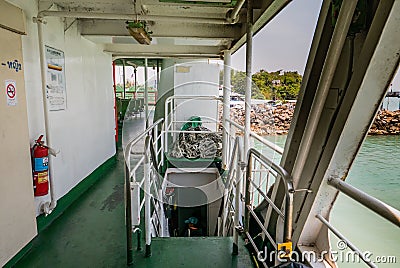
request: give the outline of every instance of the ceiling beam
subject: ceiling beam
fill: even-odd
[[[240,27],[235,25],[209,25],[189,23],[178,23],[167,22],[163,23],[156,23],[148,28],[153,32],[152,37],[199,38],[211,39],[232,40],[238,38],[240,35]],[[124,21],[116,20],[79,20],[81,35],[102,36],[130,36]]]
[[[151,45],[129,44],[104,44],[104,52],[112,53],[114,55],[149,55],[153,56],[164,55],[209,55],[218,56],[223,48],[216,46],[201,46],[179,45]]]
[[[82,12],[60,11],[54,11],[47,10],[38,12],[38,17],[42,18],[49,17],[54,17],[90,19],[98,19],[121,20],[135,20],[161,22],[177,22],[182,23],[187,22],[187,23],[210,24],[232,24],[229,22],[224,18],[200,17],[186,17],[178,15],[173,16],[157,15],[136,15],[128,13],[129,14],[114,13],[92,12]]]

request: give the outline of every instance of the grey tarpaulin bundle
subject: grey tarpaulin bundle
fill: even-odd
[[[178,138],[172,145],[172,149],[169,156],[176,158],[182,158],[184,157],[189,159],[204,158],[211,158],[220,157],[222,153],[222,139],[220,135],[216,133],[211,132],[208,128],[202,126],[192,127],[187,128],[187,131],[206,131],[210,133],[180,133]]]

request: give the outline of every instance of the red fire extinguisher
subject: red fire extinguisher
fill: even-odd
[[[35,142],[32,148],[32,156],[33,160],[32,162],[33,170],[34,192],[34,196],[42,196],[48,194],[49,186],[48,162],[49,147],[45,146],[42,140],[43,136],[42,134]]]

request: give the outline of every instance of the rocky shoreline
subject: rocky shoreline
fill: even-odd
[[[251,114],[251,130],[259,135],[285,135],[289,132],[290,125],[294,112],[295,105],[293,103],[289,103],[273,107],[267,104],[253,104]],[[381,110],[378,113],[368,133],[370,135],[400,135],[400,110],[394,111]],[[244,106],[238,105],[231,108],[231,119],[240,125],[244,124],[245,113]]]
[[[400,110],[394,111],[380,110],[382,111],[379,111],[375,118],[374,122],[371,126],[370,130],[369,131],[369,135],[399,135],[400,133]]]
[[[291,120],[293,116],[294,110],[294,104],[285,104],[274,107],[267,104],[253,104],[251,114],[251,130],[259,135],[284,135],[288,133],[290,126]],[[231,108],[231,119],[237,123],[243,126],[245,117],[245,111],[243,106],[238,105]]]

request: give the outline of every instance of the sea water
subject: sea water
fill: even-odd
[[[334,205],[330,218],[331,223],[362,252],[363,252],[373,261],[395,258],[397,263],[375,263],[379,267],[400,267],[400,228],[382,218],[376,214],[343,194],[339,194],[338,198]],[[368,136],[364,142],[354,162],[346,180],[346,182],[371,195],[399,210],[400,210],[400,136]],[[351,258],[344,257],[342,262],[338,262],[339,267],[367,267],[358,257],[354,263]],[[272,153],[260,143],[255,141],[254,143],[255,147],[262,151],[267,155],[274,158],[275,162],[279,162],[279,155]],[[343,254],[337,246],[339,241],[332,233],[330,234],[332,250],[338,251],[338,256]],[[271,136],[266,138],[283,147],[286,137],[284,136]],[[343,251],[348,252],[348,248]]]

